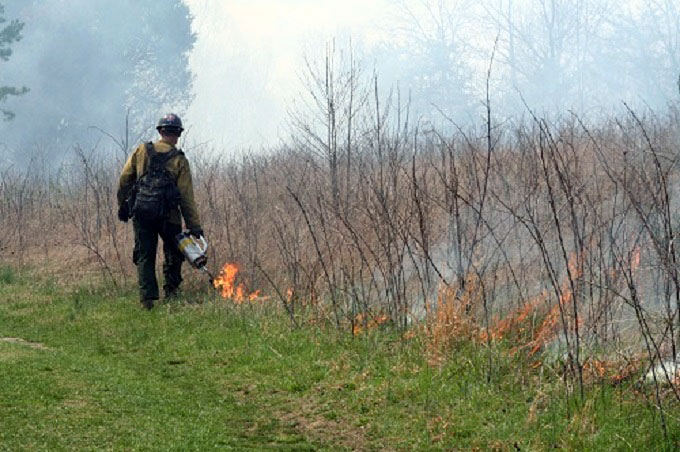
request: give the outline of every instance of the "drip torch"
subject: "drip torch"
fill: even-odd
[[[210,279],[211,286],[213,285],[214,277],[206,267],[207,261],[207,255],[208,245],[206,239],[202,236],[196,238],[186,231],[177,235],[175,239],[178,247],[181,252],[192,267],[206,273]]]

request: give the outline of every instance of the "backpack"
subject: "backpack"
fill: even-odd
[[[132,216],[139,221],[146,223],[153,223],[164,222],[168,217],[171,210],[179,205],[181,198],[179,190],[174,179],[166,167],[170,160],[181,153],[175,148],[166,153],[159,153],[155,151],[152,142],[147,142],[145,146],[148,158],[147,170],[137,179],[134,191],[134,205],[132,209]]]

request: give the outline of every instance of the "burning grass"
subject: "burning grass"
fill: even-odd
[[[573,330],[574,322],[567,312],[574,298],[567,280],[563,281],[560,287],[561,299],[551,303],[549,291],[544,290],[514,310],[485,319],[483,312],[483,296],[481,283],[477,277],[470,273],[461,286],[442,286],[438,289],[436,304],[426,303],[426,317],[424,322],[416,324],[402,335],[406,339],[420,338],[425,345],[425,351],[430,366],[440,367],[446,364],[452,350],[462,343],[471,343],[499,349],[509,356],[520,355],[529,359],[529,366],[534,370],[555,365],[555,357],[548,350],[552,344],[559,343],[561,335],[562,310],[566,312],[567,331]],[[639,381],[649,364],[642,353],[631,356],[605,354],[599,357],[594,354],[587,355],[581,364],[584,378],[589,384],[601,382],[617,386],[625,381]],[[257,304],[271,299],[270,295],[262,295],[261,290],[249,291],[240,277],[238,263],[226,263],[213,282],[221,297],[232,302],[237,306]],[[301,319],[305,325],[331,325],[331,313],[326,305],[320,309],[318,300],[296,297],[291,287],[286,292],[286,302],[301,307],[303,317],[307,307],[314,306],[313,316]],[[388,314],[365,311],[346,321],[354,336],[365,335],[393,321]],[[631,268],[638,269],[640,262],[640,251],[638,247],[631,254]],[[576,259],[572,256],[570,263],[572,275],[578,277],[583,272],[576,267]],[[677,384],[678,374],[667,380],[672,384]],[[583,327],[583,320],[578,318],[578,326]]]
[[[572,301],[572,295],[566,283],[562,286],[562,300],[551,306],[548,292],[544,291],[521,306],[503,315],[491,317],[487,323],[483,317],[482,294],[480,283],[476,277],[469,275],[462,287],[440,287],[435,309],[428,309],[425,322],[415,327],[403,336],[408,339],[422,336],[429,365],[439,367],[445,364],[459,344],[472,343],[498,350],[511,357],[517,355],[527,358],[531,368],[537,370],[545,366],[554,367],[556,358],[548,349],[553,344],[559,342],[562,331],[560,327],[560,308],[565,309]],[[614,386],[626,381],[641,383],[650,363],[643,353],[639,352],[629,356],[603,353],[599,357],[594,353],[588,354],[581,364],[584,378],[587,383],[606,383]],[[659,371],[659,381],[675,385],[680,381],[680,371],[666,380]],[[568,325],[568,332],[573,326],[573,322]],[[563,357],[557,360],[565,362]]]
[[[253,303],[267,300],[269,297],[260,296],[260,289],[249,293],[247,291],[242,283],[235,283],[239,272],[239,266],[234,263],[226,263],[220,271],[217,277],[214,279],[213,284],[223,298],[233,301],[235,304],[240,305],[244,303]]]

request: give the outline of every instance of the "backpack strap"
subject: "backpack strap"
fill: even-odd
[[[157,155],[157,152],[156,152],[152,142],[151,143],[150,141],[145,143],[145,149],[150,160]]]
[[[154,158],[157,154],[154,147],[152,142],[145,142],[145,150],[147,154],[147,158],[146,163],[144,169],[141,175],[139,175],[137,179],[138,181],[146,175],[149,171],[151,167],[151,163],[153,162]]]
[[[164,154],[166,162],[167,162],[174,158],[174,157],[183,153],[177,149],[173,147],[168,153]]]

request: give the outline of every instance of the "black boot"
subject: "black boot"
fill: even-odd
[[[154,300],[152,299],[148,299],[146,300],[142,300],[141,303],[144,308],[148,310],[152,310],[154,306]]]
[[[171,301],[178,298],[180,295],[180,291],[177,287],[173,287],[165,284],[164,289],[164,297],[165,301]]]

